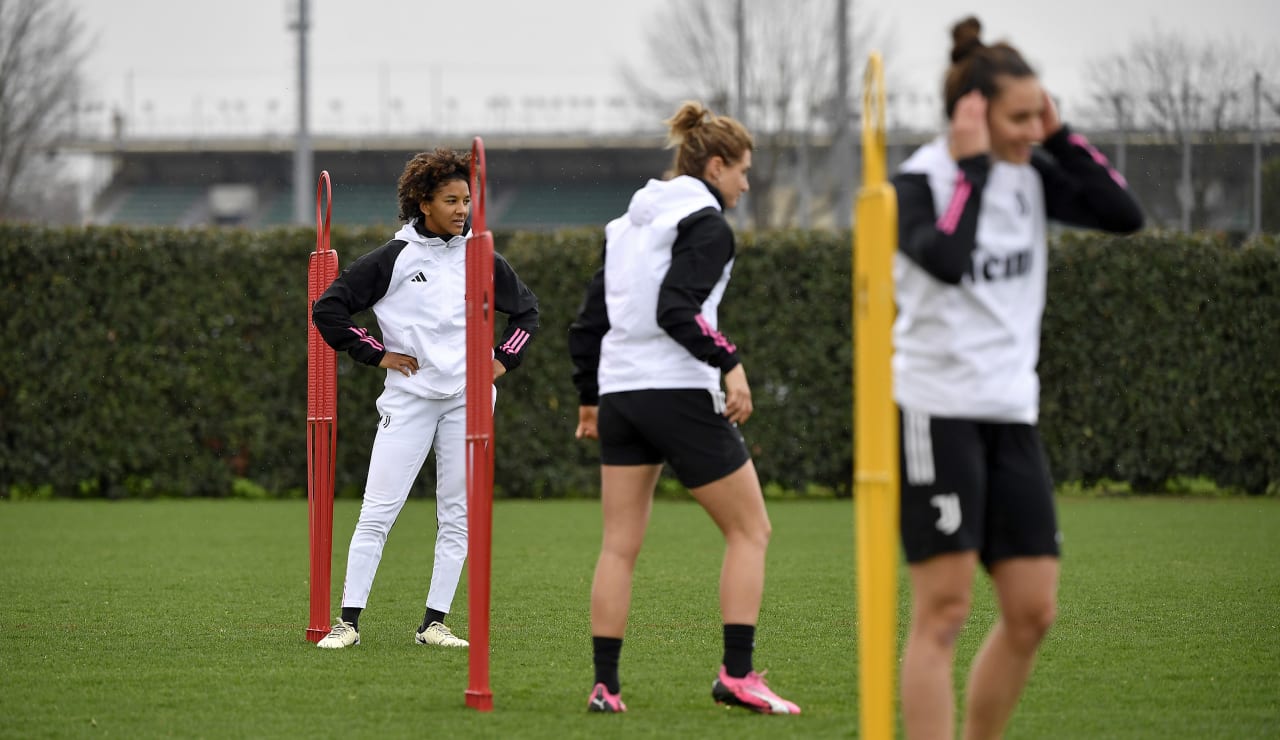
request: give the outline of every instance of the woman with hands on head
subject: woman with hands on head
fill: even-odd
[[[576,437],[600,440],[603,538],[592,586],[591,619],[595,681],[588,700],[588,711],[622,713],[618,663],[629,610],[633,572],[650,516],[653,494],[665,461],[717,524],[727,543],[719,582],[724,652],[711,694],[718,703],[742,706],[760,713],[799,714],[800,708],[772,692],[752,666],[755,630],[763,592],[766,550],[771,531],[758,478],[738,426],[752,415],[751,391],[736,348],[718,329],[718,306],[728,284],[735,253],[734,235],[723,214],[748,190],[753,141],[743,124],[688,101],[668,120],[670,145],[675,148],[674,178],[651,181],[634,195],[625,214],[607,225],[602,268],[593,277],[568,339],[581,406]]]
[[[971,666],[963,725],[965,738],[996,738],[1002,734],[1032,670],[1037,649],[1056,616],[1060,541],[1050,476],[1038,429],[1039,381],[1036,372],[1047,275],[1047,220],[1115,232],[1137,231],[1144,220],[1123,179],[1091,145],[1060,121],[1053,102],[1019,52],[1007,43],[983,44],[976,17],[954,25],[951,61],[943,86],[949,132],[914,152],[893,179],[899,203],[899,247],[894,266],[897,315],[894,326],[893,386],[901,423],[901,537],[909,566],[912,597],[911,622],[901,674],[902,711],[907,738],[950,738],[955,727],[953,668],[955,642],[969,615],[975,571],[980,562],[993,580],[1000,615]]]
[[[407,164],[398,182],[399,215],[404,224],[391,240],[353,262],[315,302],[312,314],[319,333],[335,350],[348,352],[358,363],[387,369],[384,389],[377,402],[379,418],[361,509],[348,554],[340,617],[317,647],[339,650],[360,643],[359,624],[388,535],[430,450],[435,449],[437,534],[424,617],[413,638],[417,644],[463,649],[469,645],[445,625],[467,553],[466,455],[465,450],[466,400],[466,252],[470,229],[469,155],[444,148],[415,155]],[[504,258],[494,252],[494,308],[510,317],[492,361],[495,380],[520,364],[538,324],[538,300]],[[373,310],[382,333],[381,341],[356,324],[352,316],[367,309]]]

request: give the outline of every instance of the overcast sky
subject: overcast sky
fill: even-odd
[[[463,125],[485,114],[490,98],[558,100],[557,115],[606,117],[607,102],[628,97],[618,70],[624,63],[643,69],[648,54],[644,33],[667,0],[468,0],[459,3],[422,0],[311,0],[312,125],[375,132],[395,128],[399,119],[418,118],[423,126]],[[95,42],[88,67],[91,100],[129,112],[140,128],[175,133],[198,125],[207,134],[247,124],[282,131],[291,130],[296,93],[296,36],[286,28],[297,0],[70,0]],[[1005,37],[1019,47],[1039,71],[1045,85],[1068,102],[1083,97],[1085,62],[1126,49],[1132,39],[1154,27],[1200,39],[1226,39],[1275,54],[1280,34],[1280,0],[1053,0],[976,0],[963,4],[942,0],[856,0],[854,16],[874,18],[896,90],[936,96],[949,47],[949,25],[966,13],[978,14],[989,42]],[[598,102],[590,110],[569,108],[588,96]]]

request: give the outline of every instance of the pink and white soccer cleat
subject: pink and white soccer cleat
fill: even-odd
[[[626,707],[620,699],[620,694],[610,694],[604,683],[597,683],[593,688],[589,697],[588,712],[615,713],[621,713],[626,711]]]
[[[731,678],[722,666],[718,677],[713,684],[712,695],[716,702],[721,704],[741,706],[758,713],[773,714],[800,714],[801,710],[796,704],[780,697],[769,688],[763,679],[763,674],[753,671],[743,678]]]

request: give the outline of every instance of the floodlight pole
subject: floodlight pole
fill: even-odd
[[[749,50],[747,45],[745,0],[736,0],[734,20],[735,36],[735,116],[744,126],[748,126],[748,107],[746,89],[746,69]],[[751,223],[749,193],[745,192],[740,195],[735,211],[736,225],[741,229],[747,228]]]
[[[297,129],[295,139],[293,185],[294,211],[293,223],[301,225],[308,223],[309,195],[308,190],[313,178],[312,146],[310,136],[308,116],[309,102],[308,55],[307,35],[309,30],[309,0],[298,0],[298,16],[296,21],[289,26],[289,30],[296,30],[298,34],[298,108]]]
[[[1254,105],[1253,122],[1253,144],[1252,171],[1253,178],[1251,235],[1257,237],[1262,231],[1261,217],[1262,213],[1261,142],[1261,72],[1255,72],[1253,83],[1253,101]]]
[[[832,134],[833,159],[836,173],[835,214],[836,228],[840,231],[850,228],[853,208],[851,184],[845,173],[852,172],[854,165],[853,116],[850,110],[849,99],[851,72],[851,53],[849,33],[850,21],[850,0],[837,0],[835,23],[837,57],[835,93],[833,97]]]

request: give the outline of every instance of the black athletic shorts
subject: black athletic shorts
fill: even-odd
[[[692,489],[717,481],[735,471],[750,459],[742,433],[723,414],[723,394],[702,389],[656,389],[609,393],[599,397],[598,426],[602,464],[607,465],[649,465],[667,462],[682,485]]]
[[[1052,482],[1039,433],[1034,425],[933,417],[904,408],[899,414],[900,428],[901,535],[907,562],[915,563],[943,553],[976,550],[986,569],[1002,559],[1030,556],[1058,556],[1061,537],[1057,526]]]

